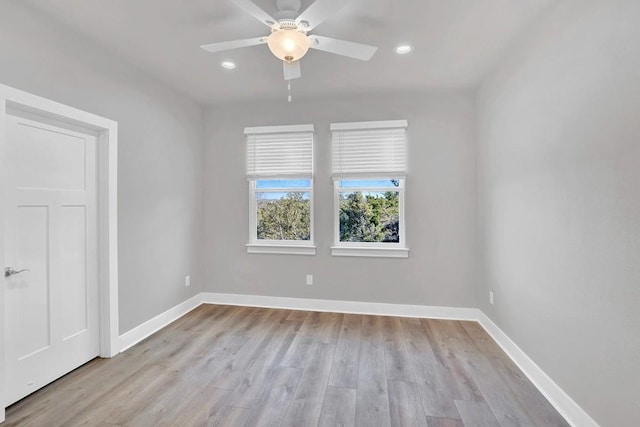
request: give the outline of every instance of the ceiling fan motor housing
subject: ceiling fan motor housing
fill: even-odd
[[[301,6],[301,0],[277,0],[276,3],[279,10],[280,11],[290,11],[297,12],[300,10]]]
[[[308,52],[310,45],[310,41],[304,30],[300,29],[294,20],[283,19],[273,26],[272,31],[267,41],[269,48],[274,55],[285,62],[293,62],[302,58]]]
[[[298,17],[301,4],[301,0],[278,0],[277,3],[278,10],[273,16],[279,21],[285,19],[293,20]]]

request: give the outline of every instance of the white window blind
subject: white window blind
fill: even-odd
[[[334,179],[357,178],[364,177],[368,178],[387,177],[405,178],[407,170],[407,138],[406,129],[408,125],[406,120],[348,123],[331,124],[332,136],[332,173]]]
[[[247,141],[247,179],[284,179],[293,177],[300,178],[312,178],[313,172],[313,125],[298,125],[294,126],[254,127],[244,128]]]

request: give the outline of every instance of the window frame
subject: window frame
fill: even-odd
[[[244,129],[246,147],[248,147],[250,137],[261,134],[278,134],[297,133],[308,133],[311,138],[311,169],[309,174],[285,173],[279,171],[275,174],[271,173],[263,174],[258,173],[247,166],[247,177],[249,188],[249,242],[245,245],[248,253],[286,254],[293,255],[316,255],[314,227],[314,204],[315,130],[312,124],[305,125],[275,126],[248,127]],[[257,227],[258,223],[257,216],[257,193],[287,193],[292,192],[309,193],[309,203],[310,214],[309,218],[310,240],[258,240],[257,235]],[[298,188],[286,187],[274,189],[270,188],[257,188],[257,182],[263,180],[309,180],[309,187]],[[256,157],[251,157],[255,168]],[[247,160],[250,154],[247,150]]]
[[[331,248],[332,255],[337,256],[358,256],[367,257],[371,256],[388,257],[408,257],[409,250],[406,245],[405,222],[405,202],[406,178],[384,177],[376,177],[374,178],[351,178],[342,180],[338,179],[334,179],[334,244]],[[344,242],[340,241],[340,193],[351,192],[384,192],[388,191],[398,191],[399,243],[389,242]],[[394,188],[386,187],[352,187],[344,188],[340,187],[341,181],[347,181],[388,180],[398,179],[400,185]]]
[[[331,123],[332,139],[332,176],[334,188],[333,196],[334,202],[334,243],[331,249],[332,256],[381,257],[406,258],[410,255],[406,240],[406,218],[405,213],[406,193],[408,137],[406,131],[409,123],[405,120],[391,120],[385,121],[342,123]],[[388,187],[356,187],[340,188],[341,181],[354,181],[387,180],[400,180],[400,185],[391,191],[398,191],[399,243],[385,242],[340,242],[340,193],[349,192],[381,192],[390,191]],[[354,168],[346,166],[350,163],[342,163],[346,160],[353,162],[354,152],[348,149],[349,145],[343,145],[350,139],[340,140],[347,134],[352,131],[356,134],[371,131],[371,138],[378,141],[375,147],[380,148],[380,137],[386,135],[389,129],[404,129],[400,145],[385,146],[396,156],[399,152],[404,157],[392,157],[391,161],[382,168],[378,161],[381,152],[373,151],[362,151],[362,142],[367,140],[352,140],[357,154],[364,157],[355,157],[360,161],[353,164]],[[371,166],[363,168],[362,159],[371,158]],[[389,139],[388,144],[396,144],[398,140]]]
[[[314,182],[313,178],[305,178],[287,177],[286,180],[307,179],[310,181],[310,186],[301,188],[289,187],[273,189],[266,188],[257,188],[257,182],[261,179],[249,179],[249,242],[246,246],[249,253],[272,253],[302,255],[315,255],[316,251],[314,232]],[[258,223],[257,216],[258,211],[257,206],[257,193],[309,193],[310,225],[310,240],[268,240],[264,239],[260,240],[257,237],[257,227]],[[276,180],[279,178],[268,178]]]

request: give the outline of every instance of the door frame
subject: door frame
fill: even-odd
[[[117,122],[4,85],[0,84],[0,266],[4,272],[5,260],[4,250],[7,190],[6,186],[8,163],[6,156],[6,117],[9,110],[20,110],[36,114],[43,117],[69,123],[97,132],[97,206],[98,226],[97,235],[99,306],[99,326],[100,357],[109,358],[119,353],[118,296],[118,255],[117,232],[117,140],[118,126]],[[4,351],[0,351],[0,423],[5,419],[6,356]],[[2,348],[6,348],[5,326],[6,322],[5,315],[6,287],[3,276],[0,276],[0,341]]]

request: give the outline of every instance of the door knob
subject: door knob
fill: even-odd
[[[4,271],[4,275],[6,279],[7,278],[18,274],[24,272],[30,271],[29,269],[15,270],[11,267],[5,267]]]

